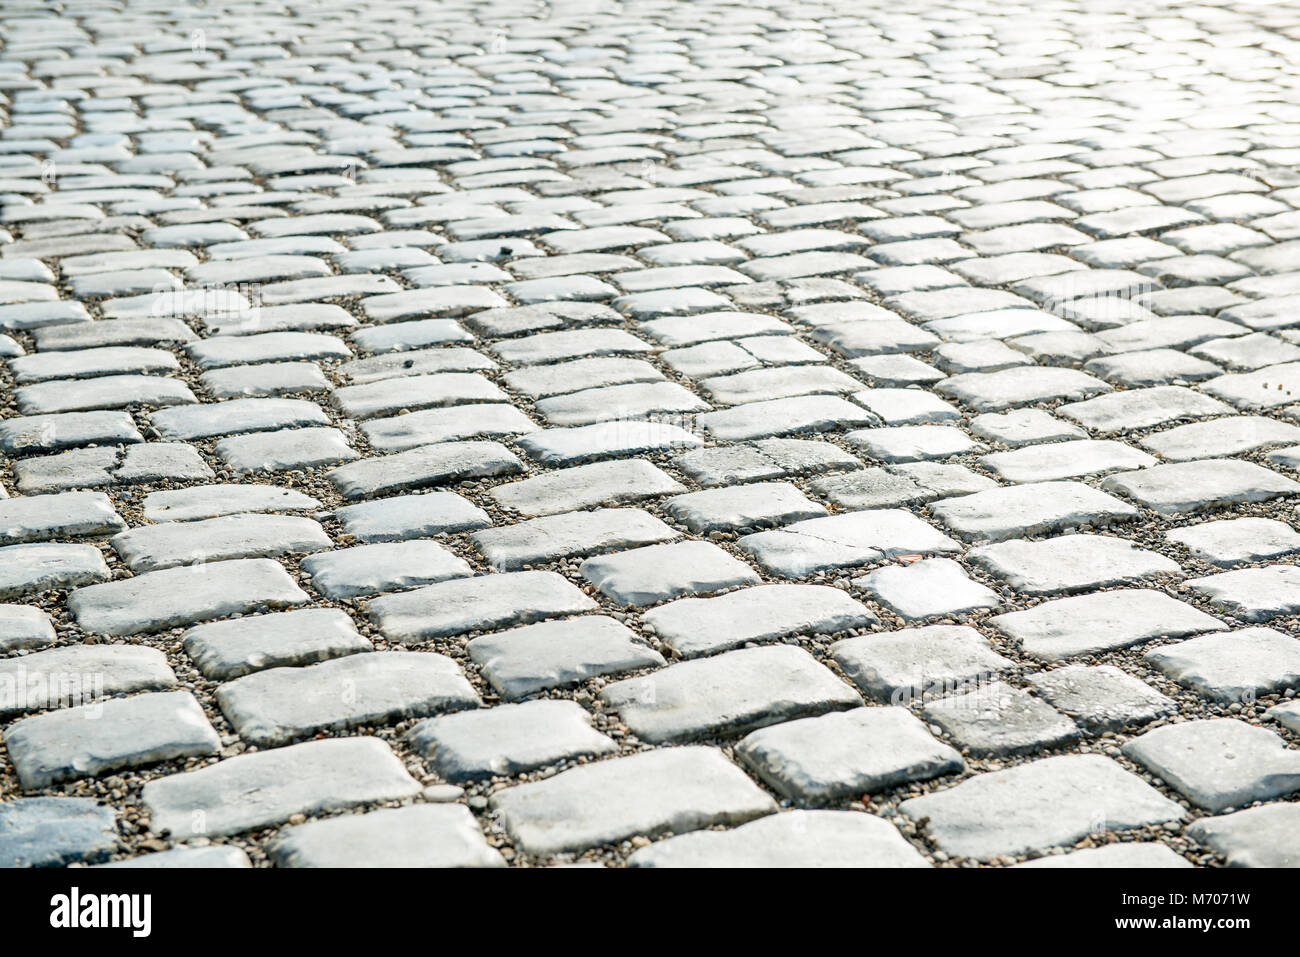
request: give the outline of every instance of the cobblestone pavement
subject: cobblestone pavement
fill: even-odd
[[[517,2],[513,0],[7,3],[0,28],[0,351],[4,351],[0,555],[0,864],[277,865],[819,864],[1048,866],[1300,864],[1300,532],[1300,9],[1275,4],[1117,3]]]

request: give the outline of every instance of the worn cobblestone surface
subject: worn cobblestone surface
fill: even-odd
[[[263,866],[406,863],[433,866],[860,864],[890,866],[1300,865],[1294,834],[1300,787],[1300,533],[1300,11],[1282,4],[1189,2],[925,3],[442,0],[13,2],[0,11],[0,336],[0,865]]]

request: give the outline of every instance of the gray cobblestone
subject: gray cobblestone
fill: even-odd
[[[264,669],[290,665],[302,665],[371,649],[370,642],[360,636],[348,614],[336,609],[301,609],[294,611],[252,616],[200,625],[189,629],[181,636],[185,651],[205,676],[217,680],[226,680]]]
[[[287,828],[281,831],[268,851],[278,867],[503,867],[506,861],[488,845],[468,809],[458,805],[429,805],[425,804],[340,817]]]
[[[992,618],[990,623],[1018,642],[1027,653],[1043,660],[1054,660],[1134,645],[1159,637],[1181,637],[1205,631],[1224,630],[1226,626],[1214,618],[1161,592],[1148,589],[1122,589],[1052,600],[1024,611],[1013,612]]]
[[[1183,809],[1112,761],[1099,755],[1070,755],[1044,759],[1021,767],[979,775],[953,788],[903,802],[900,809],[913,820],[928,818],[927,830],[940,846],[949,852],[982,859],[1068,844],[1094,831],[1126,828],[1179,820],[1185,815]],[[1100,807],[1097,795],[1107,796]]]
[[[675,664],[648,677],[624,679],[607,687],[601,696],[642,739],[654,742],[689,740],[707,734],[733,734],[796,717],[851,707],[860,703],[859,695],[801,649],[780,645],[729,652],[720,656]]]
[[[545,781],[521,785],[497,793],[491,801],[510,832],[526,851],[541,854],[584,849],[646,833],[679,833],[719,823],[740,823],[775,811],[775,802],[713,748],[684,747],[614,759],[570,770]]]
[[[243,739],[262,747],[279,745],[328,729],[343,729],[444,710],[478,706],[479,700],[454,661],[442,655],[420,652],[376,652],[351,655],[299,668],[272,668],[242,677],[223,685],[216,696],[222,709]]]
[[[701,831],[667,839],[634,853],[628,860],[632,867],[925,867],[926,862],[888,821],[869,815],[830,811],[796,811],[772,815],[725,832]]]
[[[576,614],[596,607],[594,602],[560,576],[552,572],[523,571],[502,575],[479,576],[440,583],[397,595],[384,596],[369,602],[368,614],[386,636],[399,642],[412,642],[474,630],[526,623],[555,615]]]
[[[201,769],[158,778],[146,784],[142,798],[151,813],[151,831],[191,836],[232,834],[283,822],[294,814],[346,808],[367,802],[405,797],[418,792],[420,786],[408,774],[386,744],[377,738],[362,737],[311,741],[289,747],[241,755]]]
[[[443,778],[452,782],[463,782],[490,775],[508,776],[581,756],[603,755],[618,750],[613,741],[591,728],[589,715],[578,705],[567,701],[541,700],[526,703],[427,719],[410,731],[412,745],[429,760]]]
[[[72,753],[118,724],[70,721],[67,713],[101,704],[117,714],[186,693],[221,737],[220,750],[42,779],[21,736],[0,759],[0,794],[95,796],[121,836],[62,842],[40,803],[10,842],[46,862],[137,866],[379,864],[499,866],[686,864],[1006,866],[1040,854],[1041,866],[1200,865],[1286,859],[1280,824],[1242,826],[1242,844],[1163,818],[1159,800],[1097,756],[1210,720],[1296,731],[1294,510],[1300,495],[1300,199],[1292,134],[1296,23],[1276,4],[1097,11],[1071,0],[1043,16],[961,0],[930,7],[685,3],[582,5],[473,0],[337,5],[211,0],[196,14],[125,0],[112,4],[18,5],[0,20],[0,346],[9,398],[0,418],[0,620],[0,711],[23,727],[73,727],[49,753]],[[801,761],[829,752],[855,713],[892,714],[906,706],[976,754],[949,799],[943,779],[899,777],[872,736],[825,779],[856,782],[806,800],[760,769],[755,784],[727,762],[748,721],[787,718],[756,737],[795,735]],[[481,705],[447,723],[493,728],[485,772],[454,789],[411,743],[411,695],[372,710],[331,677],[405,655],[447,660]],[[687,738],[724,751],[681,751],[646,741],[602,693],[711,673],[691,690]],[[772,688],[807,671],[874,706],[796,718]],[[529,713],[589,714],[601,751],[531,750]],[[222,696],[250,686],[242,710],[286,719],[253,737],[320,739],[260,755],[221,711]],[[200,796],[150,833],[150,801],[192,773]],[[802,655],[798,668],[741,679],[727,663]],[[1016,704],[1000,724],[967,707],[992,696]],[[895,810],[952,802],[918,829]],[[1029,781],[987,801],[977,795],[1001,774]],[[1188,800],[1169,777],[1147,770],[1161,797]],[[775,813],[769,794],[829,810]],[[297,762],[337,746],[382,754]]]
[[[0,820],[5,826],[0,833],[0,865],[7,867],[43,867],[65,865],[72,862],[97,860],[109,856],[118,846],[113,810],[90,799],[70,797],[34,797],[10,801],[0,808]]]
[[[925,780],[964,770],[964,762],[956,751],[932,737],[918,718],[903,708],[858,708],[785,723],[750,733],[737,747],[737,756],[784,796],[806,805],[888,790],[898,784]]]
[[[190,692],[177,691],[148,694],[34,716],[15,723],[6,730],[6,745],[23,789],[34,790],[59,782],[173,758],[213,754],[220,750],[219,738]]]
[[[638,642],[634,633],[613,619],[602,616],[584,616],[578,618],[534,624],[472,639],[466,646],[471,658],[482,665],[485,677],[507,699],[519,698],[546,689],[576,684],[590,677],[609,675],[665,664],[663,657],[651,648]]]
[[[1124,753],[1159,776],[1195,804],[1214,813],[1300,790],[1300,755],[1286,748],[1282,739],[1266,729],[1233,719],[1221,718],[1166,726],[1149,731],[1124,746]]]
[[[1297,844],[1296,822],[1299,815],[1294,804],[1277,804],[1196,820],[1186,831],[1191,838],[1223,855],[1231,867],[1294,867],[1300,859],[1300,848]]]
[[[1136,678],[1112,666],[1069,665],[1033,676],[1029,679],[1038,695],[1054,707],[1072,717],[1083,727],[1096,732],[1114,731],[1146,723],[1176,710],[1176,703]]]

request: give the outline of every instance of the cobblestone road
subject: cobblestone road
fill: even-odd
[[[5,2],[0,27],[0,319],[3,383],[0,608],[0,864],[265,865],[813,864],[1050,866],[1300,864],[1300,532],[1300,10],[1272,4],[619,2]]]

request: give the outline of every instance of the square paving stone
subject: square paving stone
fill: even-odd
[[[999,485],[995,480],[975,472],[963,464],[921,461],[866,469],[849,475],[826,478],[811,483],[811,489],[846,507],[873,508],[885,505],[927,502],[939,498],[970,494],[995,488]],[[884,488],[873,489],[883,476],[887,477]],[[860,497],[862,504],[856,506],[853,501]]]
[[[585,426],[536,430],[515,440],[534,460],[551,465],[571,465],[586,460],[702,446],[704,441],[698,435],[679,426],[664,422],[619,420]]]
[[[139,527],[116,535],[110,543],[129,569],[137,573],[154,571],[183,565],[232,559],[272,557],[287,554],[314,552],[332,547],[331,540],[318,523],[310,519],[296,516],[237,514],[215,518],[181,523],[171,522]]]
[[[1081,477],[1104,472],[1134,469],[1157,464],[1155,457],[1118,441],[1082,439],[1027,447],[981,456],[980,463],[1003,480],[1016,483],[1051,481]]]
[[[114,810],[87,798],[61,797],[12,798],[0,805],[0,868],[65,866],[74,862],[102,860],[118,849],[118,842]]]
[[[601,505],[626,503],[664,495],[685,492],[686,488],[661,469],[644,460],[632,459],[620,461],[596,463],[559,470],[519,481],[497,486],[489,494],[500,505],[530,516],[550,515]]]
[[[1300,734],[1300,701],[1290,700],[1285,703],[1270,708],[1266,713],[1266,717],[1277,722],[1283,727],[1296,734]]]
[[[240,736],[259,747],[272,747],[325,730],[340,730],[365,725],[386,723],[408,717],[479,706],[480,700],[453,659],[430,652],[371,652],[347,656],[299,668],[272,668],[241,677],[222,685],[217,694],[217,702]]]
[[[1118,731],[1124,728],[1144,724],[1177,710],[1176,703],[1138,679],[1111,665],[1096,666],[1070,665],[1030,676],[1028,680],[1040,697],[1059,710],[1072,717],[1084,728],[1092,732]]]
[[[1249,703],[1259,696],[1300,687],[1300,640],[1269,628],[1250,628],[1237,631],[1203,636],[1149,650],[1144,656],[1146,661],[1181,684],[1222,703]]]
[[[359,458],[359,453],[349,445],[345,434],[336,428],[306,428],[269,432],[257,432],[225,438],[216,443],[214,450],[224,463],[236,472],[242,473],[287,471],[331,466]]]
[[[621,605],[647,605],[689,594],[713,591],[741,584],[759,584],[760,578],[751,568],[728,554],[718,546],[707,542],[689,541],[648,546],[611,555],[586,559],[579,568],[579,572],[605,595]]]
[[[763,438],[807,432],[826,432],[870,424],[875,417],[861,407],[837,396],[811,395],[751,402],[712,412],[704,412],[696,417],[696,424],[720,442]]]
[[[1111,353],[1114,349],[1096,334],[1074,331],[1032,333],[1008,340],[1008,345],[1041,365],[1070,366],[1087,362],[1090,358]]]
[[[388,639],[403,643],[414,643],[476,630],[490,630],[505,626],[531,623],[550,617],[577,614],[596,608],[597,604],[559,574],[545,571],[522,571],[477,576],[452,580],[406,592],[373,599],[367,603],[367,615]]]
[[[541,563],[667,541],[679,537],[680,533],[640,508],[622,508],[575,512],[523,521],[507,526],[472,533],[470,539],[496,571],[517,570],[534,563]]]
[[[1143,389],[1130,389],[1060,406],[1056,413],[1095,432],[1116,432],[1150,427],[1188,418],[1201,418],[1232,413],[1230,406],[1182,386],[1157,386]]]
[[[948,342],[936,348],[931,357],[946,371],[952,374],[975,372],[992,372],[1013,367],[1032,365],[1031,359],[997,339],[981,339],[973,341]],[[1037,335],[1051,335],[1051,333],[1041,333]],[[953,417],[961,417],[959,412]]]
[[[826,509],[808,499],[793,485],[787,482],[771,482],[706,490],[673,497],[664,502],[664,508],[673,517],[684,523],[692,531],[702,534],[717,530],[739,530],[774,526],[827,515]]]
[[[296,490],[266,485],[245,485],[223,484],[179,489],[169,489],[150,493],[143,498],[143,516],[149,522],[190,521],[235,514],[318,509],[321,502]]]
[[[1056,399],[1081,399],[1091,395],[1111,391],[1111,387],[1099,379],[1077,370],[1034,367],[1036,368],[1016,368],[986,373],[969,373],[950,377],[936,386],[936,391],[943,395],[952,397],[978,412],[995,412],[1014,406],[1025,405]]]
[[[1230,867],[1279,868],[1300,868],[1300,804],[1286,803],[1262,806],[1215,817],[1204,817],[1192,823],[1185,832],[1188,837],[1222,855]]]
[[[56,636],[55,629],[48,613],[36,607],[11,604],[0,604],[0,652],[23,649],[36,649],[54,643]]]
[[[1168,539],[1187,548],[1190,554],[1212,564],[1226,566],[1244,562],[1255,562],[1300,552],[1300,533],[1286,523],[1272,519],[1258,518],[1240,518],[1215,521],[1172,529],[1164,534]]]
[[[917,822],[928,818],[925,829],[939,847],[949,854],[983,860],[1070,844],[1089,834],[1141,827],[1181,820],[1187,812],[1108,758],[1093,754],[1054,756],[1009,769],[981,774],[954,787],[903,802],[899,810]]]
[[[505,859],[488,844],[469,809],[460,804],[418,804],[412,806],[345,815],[283,829],[268,847],[268,854],[277,867],[300,868],[455,868],[506,867]]]
[[[153,852],[93,866],[99,868],[157,869],[196,868],[251,868],[252,864],[245,851],[235,845],[210,845],[206,846],[185,846],[166,851]]]
[[[223,681],[269,668],[305,665],[372,649],[371,642],[359,635],[351,618],[341,609],[311,608],[265,615],[257,615],[199,625],[187,630],[181,637],[184,650],[207,679]]]
[[[922,709],[923,719],[937,725],[959,746],[973,755],[1001,756],[1036,752],[1070,743],[1081,737],[1075,723],[1051,706],[1022,689],[1012,687],[999,680],[979,685],[975,690],[926,703]]]
[[[373,502],[366,502],[339,508],[332,514],[347,533],[364,543],[427,538],[443,533],[452,533],[481,528],[492,523],[487,513],[464,498],[452,492],[437,491],[420,494],[397,496]]]
[[[1190,580],[1185,585],[1208,598],[1216,607],[1245,621],[1262,622],[1280,615],[1291,615],[1300,610],[1300,567],[1292,565],[1271,565],[1266,567],[1243,569]]]
[[[874,319],[867,321],[850,321],[821,325],[810,333],[810,338],[816,343],[825,345],[849,359],[885,355],[925,352],[939,345],[941,341],[935,334],[903,320]]]
[[[1300,441],[1300,427],[1259,416],[1237,416],[1181,426],[1148,436],[1140,443],[1166,460],[1175,462],[1237,455],[1269,445],[1285,445]]]
[[[488,477],[516,474],[525,469],[519,458],[502,444],[490,441],[456,441],[439,443],[385,456],[357,461],[331,470],[326,476],[344,499],[356,499]]]
[[[0,422],[0,451],[13,457],[85,446],[143,442],[143,438],[129,413],[114,411],[92,411],[30,416],[19,416]]]
[[[1048,412],[1037,409],[1017,409],[1002,413],[984,413],[973,418],[970,422],[970,430],[977,436],[1013,447],[1074,438],[1086,438],[1086,433],[1077,427],[1056,419]]]
[[[970,580],[960,565],[951,559],[935,558],[908,564],[883,567],[854,580],[854,585],[870,594],[883,605],[906,619],[920,619],[939,616],[957,616],[981,609],[996,608],[1002,599],[990,589]]]
[[[861,449],[873,459],[888,463],[895,463],[944,458],[965,453],[983,450],[983,446],[975,442],[962,430],[952,426],[913,425],[858,430],[846,434],[845,440]]]
[[[1226,630],[1227,626],[1216,619],[1161,592],[1145,589],[1121,589],[1051,600],[1029,609],[1000,615],[990,619],[989,623],[1015,641],[1032,657],[1049,661],[1132,646],[1160,637],[1182,637],[1203,632]]]
[[[579,359],[555,365],[531,366],[508,373],[503,380],[511,389],[529,396],[539,398],[579,391],[585,389],[639,382],[662,381],[664,377],[655,367],[640,359],[598,357],[587,359]]]
[[[822,473],[842,469],[859,469],[863,465],[858,459],[829,442],[778,438],[761,440],[750,443],[701,449],[685,453],[677,457],[676,463],[683,472],[701,485],[709,487]]]
[[[1140,511],[1118,499],[1078,482],[1060,481],[1027,484],[988,490],[935,502],[929,507],[933,514],[946,525],[970,539],[996,542],[1068,530],[1085,524],[1099,526],[1137,518]]]
[[[1265,456],[1266,460],[1272,464],[1280,465],[1287,469],[1300,471],[1300,445],[1267,452]]]
[[[935,739],[916,716],[899,707],[866,707],[791,721],[752,732],[737,745],[736,756],[778,793],[802,805],[822,803],[887,791],[900,785],[962,771],[966,765],[957,751]]]
[[[441,372],[491,370],[497,364],[472,348],[449,347],[433,348],[389,353],[352,361],[339,366],[336,371],[339,376],[353,383],[365,383],[384,379]]]
[[[490,776],[511,776],[582,756],[602,755],[617,751],[617,745],[609,738],[593,729],[590,716],[579,704],[562,700],[539,700],[520,704],[500,705],[489,709],[442,716],[421,721],[407,734],[412,748],[424,757],[445,781],[459,783]]]
[[[307,602],[308,597],[273,559],[244,559],[183,566],[138,575],[132,578],[87,586],[71,592],[66,604],[78,623],[84,630],[117,636],[135,635],[252,611],[280,609]]]
[[[1232,505],[1261,502],[1284,496],[1300,494],[1300,484],[1253,463],[1229,459],[1167,464],[1111,476],[1102,483],[1107,490],[1120,492],[1162,515],[1182,515]]]
[[[1171,349],[1154,349],[1092,359],[1085,364],[1085,370],[1115,383],[1130,387],[1155,386],[1175,383],[1180,384],[1208,379],[1219,375],[1221,370],[1214,364]]]
[[[112,534],[125,529],[126,523],[118,514],[108,496],[98,492],[68,492],[0,500],[0,545],[55,539],[76,538]]]
[[[70,645],[0,660],[0,716],[54,708],[63,708],[95,703],[105,697],[142,691],[167,690],[176,687],[176,677],[163,654],[156,649],[126,645]]]
[[[882,867],[896,868],[929,866],[920,853],[916,851],[890,822],[872,815],[847,811],[806,811],[798,810],[769,816],[727,831],[700,831],[673,837],[636,851],[628,858],[629,867],[680,868],[724,867],[733,868]]]
[[[220,749],[220,740],[193,695],[188,690],[144,694],[45,713],[18,721],[5,730],[5,743],[22,787],[29,792],[58,783],[178,758],[216,754]]]
[[[775,584],[758,586],[711,598],[683,598],[644,612],[642,619],[673,650],[687,658],[736,647],[745,643],[768,641],[793,635],[831,634],[872,624],[877,620],[867,608],[843,590],[820,585]]]
[[[612,419],[637,419],[653,415],[706,412],[712,407],[679,384],[668,382],[654,383],[636,383],[589,390],[537,400],[533,405],[550,426],[582,426]]]
[[[164,438],[189,441],[229,434],[281,430],[307,426],[327,426],[330,420],[325,412],[313,402],[295,399],[259,399],[249,398],[195,406],[160,410],[149,417],[152,425]]]
[[[1300,360],[1300,347],[1264,333],[1255,333],[1240,337],[1211,340],[1190,350],[1192,354],[1227,366],[1232,371],[1253,371],[1276,363]]]
[[[1284,741],[1272,731],[1234,719],[1222,718],[1168,725],[1149,731],[1124,745],[1123,753],[1159,777],[1197,806],[1216,814],[1231,808],[1286,795],[1300,789],[1300,752],[1286,748]]]
[[[373,449],[383,452],[395,452],[445,441],[483,437],[496,438],[513,436],[534,431],[538,428],[528,417],[512,406],[501,403],[477,403],[405,413],[388,418],[372,419],[362,424],[362,430]]]
[[[1172,868],[1188,868],[1193,866],[1189,861],[1167,846],[1160,844],[1128,842],[1112,844],[1061,854],[1054,854],[1014,865],[1018,868],[1045,869],[1064,869],[1083,868],[1090,869],[1113,868],[1133,869]]]
[[[688,740],[708,735],[740,733],[789,719],[852,707],[862,703],[858,693],[801,649],[787,644],[727,652],[719,656],[679,663],[644,677],[626,679],[607,686],[600,697],[642,739],[656,743]]]
[[[747,535],[737,541],[737,546],[773,574],[793,578],[806,576],[816,571],[861,565],[906,554],[944,554],[961,551],[958,544],[909,512],[901,509],[871,509],[803,521],[774,530]]]
[[[541,333],[520,339],[505,340],[494,345],[493,350],[503,360],[518,365],[533,365],[586,357],[616,355],[638,355],[648,353],[653,349],[647,342],[621,329],[584,329],[570,331]]]
[[[490,803],[519,847],[527,854],[544,855],[584,850],[637,837],[679,833],[720,824],[738,824],[776,811],[776,803],[716,749],[696,746],[663,749],[597,762],[568,770],[548,779],[497,791]]]
[[[973,683],[984,677],[1014,666],[1013,662],[996,653],[985,638],[968,626],[933,625],[844,639],[832,645],[830,652],[847,676],[873,700],[898,706],[940,695]]]
[[[1228,373],[1201,385],[1205,391],[1242,409],[1268,409],[1294,402],[1296,387],[1300,382],[1300,361],[1266,366],[1250,373]],[[1289,309],[1287,315],[1293,314]]]
[[[990,346],[986,350],[952,349],[956,356],[974,353],[974,365],[990,369],[1011,366],[1025,374],[1030,383],[1019,387],[1010,382],[1001,371],[970,372],[963,376],[1003,377],[980,382],[964,381],[952,395],[974,408],[990,411],[998,408],[1061,397],[1077,397],[1103,391],[1077,377],[1041,374],[1052,370],[1035,367],[1025,361],[1013,362],[1007,351]],[[927,322],[925,328],[949,342],[962,343],[1077,332],[1077,327],[1070,322],[1044,311],[1022,308],[1009,308],[963,315]],[[982,350],[993,362],[978,359]],[[1078,373],[1088,379],[1094,378],[1084,373]]]
[[[399,591],[473,574],[473,570],[464,560],[434,542],[416,540],[402,542],[367,544],[310,556],[300,563],[301,570],[312,577],[312,587],[327,598],[340,599],[372,596],[382,593]]]
[[[971,548],[966,559],[1006,583],[1020,593],[1030,595],[1053,595],[1084,591],[1115,584],[1130,583],[1149,577],[1181,575],[1181,567],[1171,560],[1124,539],[1093,535],[1071,534],[1039,541],[1013,540]]]
[[[584,616],[560,621],[542,622],[472,639],[466,647],[471,659],[482,667],[483,675],[504,698],[513,700],[552,688],[574,685],[591,678],[664,665],[666,661],[657,651],[642,643],[632,631],[613,619],[603,616]]]
[[[853,368],[866,375],[867,379],[874,385],[882,387],[903,387],[914,384],[928,385],[945,378],[944,374],[932,366],[912,356],[901,354],[869,356],[853,360],[850,364]]]
[[[421,789],[386,743],[373,736],[316,740],[282,748],[243,754],[197,770],[175,774],[149,781],[142,792],[142,801],[150,813],[150,829],[154,834],[168,833],[177,839],[235,834],[285,822],[293,815],[343,809],[370,802],[401,799],[418,793]]]
[[[0,547],[0,598],[12,598],[57,589],[73,588],[106,581],[112,576],[97,546],[85,544],[31,543]]]
[[[735,374],[702,379],[698,385],[717,403],[723,405],[735,405],[747,402],[778,399],[811,394],[848,394],[861,388],[861,382],[837,370],[820,365],[799,365],[756,369]]]
[[[160,408],[197,403],[197,399],[187,385],[175,379],[141,375],[119,375],[80,380],[56,380],[13,388],[12,393],[18,409],[24,415],[115,409],[138,405]]]

